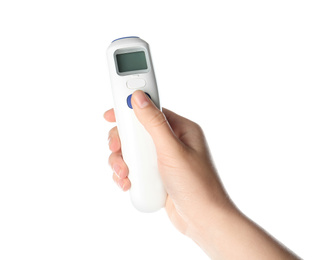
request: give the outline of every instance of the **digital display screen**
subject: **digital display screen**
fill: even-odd
[[[121,73],[133,71],[142,70],[146,70],[147,68],[147,63],[144,51],[136,51],[138,52],[134,52],[118,54],[116,56],[118,71]]]

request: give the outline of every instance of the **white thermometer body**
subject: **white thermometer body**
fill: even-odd
[[[159,98],[155,76],[148,44],[138,37],[128,37],[114,40],[107,49],[107,56],[113,97],[114,99],[114,108],[121,145],[123,158],[129,169],[129,178],[131,182],[130,195],[133,205],[139,210],[143,212],[153,212],[158,210],[164,206],[167,194],[164,189],[158,170],[156,150],[152,138],[135,116],[131,103],[131,96],[133,92],[139,89],[145,92],[152,100],[159,109],[160,107]]]

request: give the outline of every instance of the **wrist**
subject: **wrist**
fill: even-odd
[[[224,228],[231,225],[233,219],[239,219],[244,217],[237,208],[230,201],[224,205],[218,205],[213,208],[209,208],[207,211],[203,209],[201,216],[191,223],[188,230],[187,235],[206,252],[206,254],[212,257],[218,255],[218,245],[221,241],[219,239],[225,231]]]
[[[231,206],[216,208],[211,214],[205,213],[198,223],[192,225],[189,230],[189,235],[192,239],[195,242],[213,259],[253,259],[257,260],[266,259],[270,260],[281,259],[285,259],[296,260],[301,258],[298,257],[267,233],[255,223],[249,219],[243,214],[233,205]]]

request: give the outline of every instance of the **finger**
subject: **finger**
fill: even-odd
[[[120,187],[123,191],[126,191],[130,189],[131,185],[131,183],[129,179],[128,178],[120,179],[118,177],[114,172],[113,177],[114,182],[118,185],[116,186]]]
[[[116,122],[115,113],[114,114],[114,110],[113,108],[105,112],[103,116],[104,116],[105,120],[109,122]]]
[[[110,130],[108,136],[108,141],[109,149],[113,152],[117,152],[121,150],[121,144],[119,136],[117,127],[116,126]]]
[[[117,175],[119,179],[123,179],[128,177],[129,171],[127,166],[122,157],[121,153],[112,153],[109,157],[109,164],[113,170],[116,175]]]
[[[135,91],[132,96],[131,102],[136,116],[141,123],[150,134],[155,144],[157,150],[162,151],[160,150],[165,150],[174,149],[180,147],[178,140],[172,130],[165,116],[154,104],[146,95],[143,91]]]

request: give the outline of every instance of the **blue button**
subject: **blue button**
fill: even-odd
[[[145,93],[151,100],[151,96],[146,92]]]
[[[130,109],[133,109],[131,102],[131,100],[132,94],[130,94],[127,98],[127,104]],[[151,100],[151,96],[146,92],[145,93]]]
[[[127,104],[130,109],[134,109],[132,107],[131,100],[132,94],[128,96],[127,99]]]

